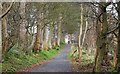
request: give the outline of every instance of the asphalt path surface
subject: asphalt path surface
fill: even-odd
[[[60,51],[60,53],[54,58],[47,62],[32,69],[30,72],[72,72],[71,64],[70,63],[68,59],[68,55],[67,55],[70,50],[71,45],[70,44],[66,44],[68,45],[65,45],[64,49]]]

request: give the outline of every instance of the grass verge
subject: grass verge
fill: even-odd
[[[39,52],[35,54],[32,53],[28,55],[24,54],[24,52],[20,50],[17,50],[15,49],[7,53],[2,64],[0,64],[0,67],[2,67],[2,72],[16,72],[16,71],[30,66],[44,60],[49,59],[56,55],[59,51],[60,50],[64,47],[64,45],[62,42],[61,46],[57,46],[53,49],[49,49],[48,51],[44,50],[42,50]]]

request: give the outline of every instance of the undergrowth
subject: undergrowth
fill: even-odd
[[[79,57],[78,53],[79,55],[78,51],[75,52],[75,50],[78,50],[74,45],[73,47],[72,45],[71,50],[68,56],[69,56],[69,57],[74,68],[74,71],[83,72],[92,72],[93,71],[94,63],[94,57],[95,55],[93,53],[89,54],[88,51],[89,50],[83,49],[82,50],[81,62],[79,62],[78,55]],[[102,66],[102,71],[105,72],[112,72],[112,74],[116,73],[116,70],[114,70],[114,67],[110,65],[111,66]],[[74,54],[73,55],[73,53],[74,53]]]
[[[82,51],[81,61],[81,65],[86,65],[94,62],[94,55],[90,55],[87,53],[88,51],[84,49]],[[75,61],[74,62],[74,63],[79,64],[78,59],[78,55],[79,57],[78,53],[79,54],[77,50],[73,55],[73,52],[78,49],[72,49],[68,56],[69,56],[70,59]]]
[[[60,48],[61,50],[64,46],[64,43],[62,43],[61,46],[57,46],[53,49],[49,49],[48,51],[44,50],[42,50],[39,52],[35,54],[32,53],[28,55],[25,54],[21,49],[13,48],[5,55],[4,60],[2,63],[1,65],[0,63],[0,67],[2,67],[2,72],[14,72],[18,70],[22,69],[26,67],[28,67],[34,64],[39,62],[50,58],[57,54],[59,51]]]

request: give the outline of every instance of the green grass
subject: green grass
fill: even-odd
[[[56,55],[59,51],[60,48],[61,50],[64,46],[64,44],[61,44],[61,46],[57,46],[53,49],[49,49],[49,51],[43,50],[42,50],[39,52],[35,54],[32,53],[28,55],[24,54],[24,52],[22,50],[13,48],[12,50],[8,52],[4,58],[4,61],[1,65],[0,63],[0,67],[2,67],[2,71],[5,72],[14,72],[18,70],[22,69],[26,67],[28,67],[34,64],[47,59],[51,58]]]

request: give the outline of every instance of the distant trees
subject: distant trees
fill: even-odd
[[[1,12],[1,16],[0,16],[2,24],[1,29],[3,29],[1,33],[2,33],[1,37],[2,41],[1,40],[2,44],[1,46],[4,54],[4,52],[6,53],[13,48],[21,49],[22,50],[26,53],[30,53],[33,49],[33,52],[37,52],[42,49],[48,50],[48,48],[53,48],[57,45],[60,46],[62,34],[63,34],[63,30],[64,32],[68,32],[72,30],[67,31],[67,26],[66,28],[62,28],[68,23],[68,18],[70,14],[68,15],[67,11],[68,7],[72,5],[71,3],[66,4],[64,3],[35,3],[19,2],[15,3],[13,2],[9,3],[3,2],[5,3],[0,5],[5,9],[3,10],[2,8],[2,11],[4,11],[3,15]],[[74,25],[73,22],[72,25]],[[69,27],[69,24],[68,25]],[[70,27],[69,28],[70,30]]]

